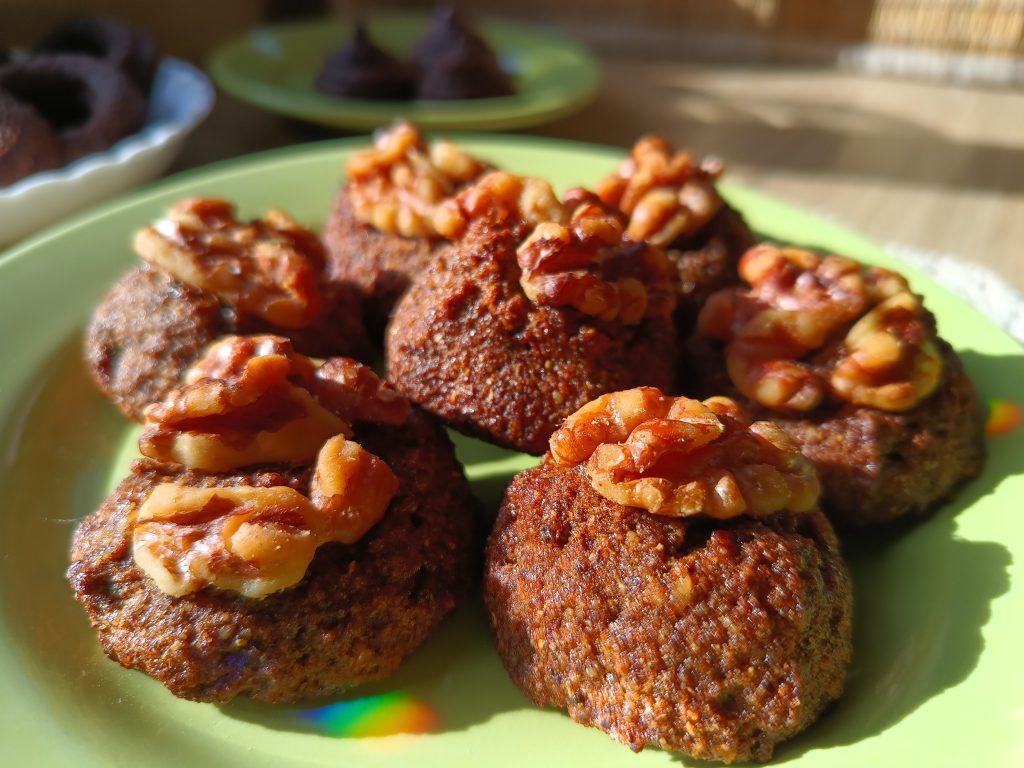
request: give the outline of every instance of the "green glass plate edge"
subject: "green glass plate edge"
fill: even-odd
[[[586,48],[553,28],[485,18],[479,24],[502,58],[516,61],[523,72],[517,78],[518,92],[512,96],[471,100],[398,102],[332,98],[316,92],[311,82],[324,56],[345,41],[350,25],[342,21],[305,21],[258,28],[225,43],[211,54],[206,65],[215,82],[232,96],[276,113],[336,128],[366,131],[404,116],[426,129],[505,131],[541,125],[580,110],[596,97],[601,79],[600,66]],[[377,41],[394,50],[406,50],[427,23],[427,15],[412,12],[371,15],[368,26]]]
[[[999,591],[974,595],[975,584],[968,578],[964,588],[949,584],[950,609],[976,598],[981,616],[977,641],[985,650],[971,670],[896,726],[849,743],[832,738],[830,717],[796,742],[843,747],[793,752],[781,748],[778,763],[837,765],[890,764],[898,754],[927,760],[929,765],[1018,765],[1024,752],[1021,724],[1024,671],[1018,661],[1024,595],[1018,587],[1024,555],[1024,527],[1017,514],[1024,489],[1020,474],[1024,442],[1019,432],[990,441],[990,458],[980,490],[963,503],[974,506],[940,511],[932,520],[907,532],[888,552],[893,563],[884,565],[894,597],[891,612],[902,613],[923,580],[940,580],[957,562],[923,560],[919,551],[911,568],[901,568],[899,556],[940,529],[958,543],[992,552],[1008,583]],[[89,240],[103,234],[103,222],[114,214],[132,212],[132,221],[145,221],[178,194],[214,192],[218,185],[255,175],[264,178],[285,174],[293,166],[325,163],[336,170],[345,151],[364,142],[365,138],[282,150],[228,162],[176,176],[47,231],[0,256],[0,326],[9,330],[0,342],[0,431],[6,437],[17,433],[29,404],[20,399],[55,348],[67,340],[68,318],[48,309],[47,285],[70,280],[83,294],[96,297],[131,256],[103,257],[111,263],[92,272],[70,263],[66,276],[52,274],[61,259],[85,260]],[[986,396],[1021,400],[1024,377],[1024,355],[1018,345],[973,308],[912,269],[907,269],[862,237],[737,184],[727,184],[725,193],[748,217],[756,228],[769,236],[816,245],[874,262],[901,267],[939,318],[942,331],[968,358],[968,366]],[[88,743],[64,734],[48,712],[45,699],[24,671],[5,603],[6,584],[0,592],[0,705],[5,715],[0,725],[0,742],[16,764],[117,763],[117,744],[99,734]],[[557,154],[583,178],[565,179],[565,171],[545,164],[544,170],[561,177],[561,184],[591,181],[621,157],[623,150],[524,137],[457,137],[470,148],[524,173]],[[594,732],[576,728],[569,742],[589,745],[585,755],[566,752],[567,745],[551,744],[552,756],[575,757],[592,765],[660,764],[663,754],[655,751],[632,757]],[[900,650],[899,664],[911,664],[935,651],[926,647],[900,648],[900,638],[891,638],[885,650]],[[209,747],[197,733],[161,735],[195,751]],[[245,208],[285,203],[286,193],[263,190]],[[237,745],[242,753],[225,764],[260,764],[253,744]],[[515,764],[515,755],[491,755],[485,762]],[[258,741],[274,760],[273,733]],[[47,249],[62,243],[81,247],[56,255]],[[522,725],[536,726],[535,712],[525,712]],[[159,754],[153,762],[173,763],[177,755]],[[288,754],[294,764],[307,764],[306,756]],[[116,240],[126,253],[127,233],[122,231]],[[91,702],[76,702],[84,719]],[[949,627],[923,628],[941,637]],[[883,695],[889,683],[883,679],[874,687]],[[5,515],[17,514],[5,498]],[[543,729],[550,736],[563,731]],[[5,470],[12,457],[3,456]]]

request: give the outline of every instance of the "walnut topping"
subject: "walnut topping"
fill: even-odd
[[[143,259],[186,283],[213,294],[240,313],[254,315],[278,327],[292,329],[303,328],[312,323],[323,307],[317,280],[324,261],[323,246],[316,234],[303,227],[289,215],[279,211],[269,211],[260,219],[244,223],[236,221],[233,203],[217,199],[185,199],[174,205],[165,218],[135,234],[134,248]]]
[[[334,357],[321,364],[294,352],[288,339],[272,336],[232,336],[215,343],[186,375],[184,386],[172,392],[164,402],[149,407],[139,449],[150,458],[211,472],[223,472],[260,463],[309,464],[316,460],[308,497],[288,487],[194,488],[168,482],[157,487],[138,510],[132,546],[137,564],[169,595],[183,595],[210,585],[256,598],[293,585],[301,579],[318,545],[330,541],[353,543],[381,519],[399,485],[388,465],[349,439],[352,421],[401,425],[409,414],[409,403],[360,362]]]
[[[191,468],[218,472],[261,463],[303,464],[312,460],[326,439],[349,430],[347,422],[320,403],[311,390],[316,366],[306,357],[294,353],[288,340],[269,336],[235,337],[215,343],[185,376],[185,385],[172,391],[164,401],[146,408],[144,431],[140,439],[141,453],[156,460],[182,464]]]
[[[398,480],[386,463],[354,442],[339,434],[325,443],[319,454],[311,486],[311,500],[323,518],[324,535],[331,540],[350,543],[358,540],[379,521],[398,488]]]
[[[259,488],[246,486],[226,488],[199,488],[164,482],[157,486],[138,510],[133,531],[133,556],[137,565],[152,578],[161,591],[175,597],[192,593],[208,585],[239,592],[246,597],[258,598],[296,584],[301,580],[319,543],[317,512],[308,498],[288,487]]]
[[[568,220],[568,210],[558,199],[550,185],[541,179],[526,177],[499,171],[493,171],[485,175],[455,197],[444,202],[436,211],[434,221],[438,233],[449,239],[456,239],[464,233],[470,222],[476,219],[488,218],[497,224],[522,223],[533,225],[549,221],[564,223]]]
[[[570,416],[550,440],[551,459],[562,466],[584,465],[594,491],[610,501],[647,510],[654,514],[677,517],[699,514],[723,520],[743,514],[760,518],[780,511],[805,512],[815,507],[821,489],[814,467],[780,428],[771,422],[751,422],[739,406],[728,398],[714,398],[701,402],[683,397],[670,397],[649,386],[600,396]]]
[[[919,301],[899,274],[878,267],[866,268],[852,260],[835,256],[823,257],[805,250],[762,245],[749,250],[740,261],[740,275],[751,287],[726,289],[710,297],[699,315],[698,326],[702,334],[726,343],[726,366],[731,380],[744,395],[768,407],[783,410],[806,411],[817,407],[829,393],[848,402],[893,411],[909,409],[933,392],[941,377],[942,363],[931,326]]]
[[[598,203],[581,197],[567,226],[551,220],[538,224],[516,252],[521,271],[520,283],[528,298],[535,303],[552,306],[568,306],[606,321],[617,320],[626,324],[634,324],[651,316],[669,317],[675,306],[675,268],[659,248],[624,239],[623,226],[617,215]]]
[[[844,352],[836,364],[830,380],[833,391],[851,402],[888,411],[902,411],[913,407],[936,389],[941,379],[942,357],[921,316],[921,306],[917,298],[908,291],[902,291],[880,303],[853,325],[845,337]]]
[[[209,345],[202,356],[185,372],[183,379],[186,384],[192,384],[202,379],[224,379],[239,385],[244,383],[260,385],[260,380],[246,377],[266,366],[262,370],[273,370],[299,381],[309,380],[315,377],[317,365],[311,358],[295,353],[291,340],[283,337],[266,334],[242,336],[226,336]]]
[[[386,463],[340,434],[327,440],[319,453],[309,498],[291,488],[240,486],[221,488],[198,488],[168,482],[158,485],[137,511],[133,533],[133,554],[136,564],[167,594],[180,597],[209,585],[255,599],[295,585],[302,579],[319,545],[329,542],[354,543],[379,522],[398,488],[398,481]]]
[[[344,358],[332,358],[321,365],[295,352],[287,339],[271,336],[231,336],[214,344],[186,375],[183,387],[173,390],[163,402],[147,407],[145,426],[140,442],[141,453],[154,459],[216,473],[261,463],[303,464],[312,461],[325,441],[338,434],[349,435],[352,420],[397,424],[404,422],[409,404],[364,365]]]
[[[428,146],[419,131],[408,122],[399,121],[388,129],[377,133],[372,148],[355,153],[348,163],[348,193],[357,219],[381,231],[408,237],[436,238],[444,235],[435,224],[435,214],[442,203],[485,172],[488,166],[470,155],[451,142],[437,141]]]
[[[399,425],[405,422],[410,410],[409,402],[386,382],[382,381],[372,369],[352,359],[336,357],[326,360],[316,371],[315,394],[324,405],[347,421],[361,421],[382,424]]]
[[[617,173],[609,175],[598,184],[597,193],[603,202],[616,207],[628,216],[627,234],[633,239],[666,248],[679,240],[693,235],[706,225],[724,204],[716,190],[715,183],[723,171],[722,163],[710,158],[696,164],[689,153],[674,150],[664,138],[656,136],[643,136],[635,143],[628,158],[622,163]]]

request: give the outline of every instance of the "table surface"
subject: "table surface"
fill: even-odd
[[[533,131],[537,134],[627,146],[639,133],[656,131],[699,153],[714,153],[727,161],[731,176],[784,199],[833,218],[879,241],[957,255],[989,266],[1020,291],[1024,285],[1024,92],[1006,89],[988,89],[878,78],[819,69],[758,68],[658,62],[604,57],[605,82],[597,102],[576,115]],[[257,110],[222,94],[213,115],[191,138],[173,171],[246,153],[335,135]]]

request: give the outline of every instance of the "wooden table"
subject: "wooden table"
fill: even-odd
[[[605,58],[606,79],[600,98],[584,112],[534,131],[539,134],[626,146],[644,131],[658,131],[701,153],[715,153],[728,161],[733,176],[779,197],[830,216],[883,243],[893,242],[955,254],[987,264],[1024,292],[1024,93],[874,78],[831,71],[655,63],[635,59]],[[181,169],[244,153],[334,135],[256,110],[224,95],[209,121],[194,135],[175,168]]]

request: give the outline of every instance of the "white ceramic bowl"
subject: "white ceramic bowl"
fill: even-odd
[[[214,89],[208,78],[194,66],[178,59],[164,58],[159,65],[150,96],[149,112],[146,124],[140,131],[119,141],[106,150],[80,158],[63,167],[32,175],[0,190],[0,244],[9,244],[51,223],[154,178],[167,169],[179,152],[186,137],[208,115],[214,104]]]

